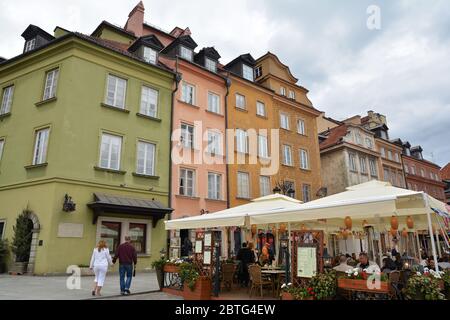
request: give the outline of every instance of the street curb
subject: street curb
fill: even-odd
[[[119,295],[104,296],[92,298],[84,299],[82,299],[88,301],[91,300],[103,300],[107,299],[112,298],[124,297],[125,296],[119,294]],[[127,297],[137,296],[147,294],[163,292],[160,290],[153,290],[151,291],[146,291],[134,293],[130,294],[126,296]]]

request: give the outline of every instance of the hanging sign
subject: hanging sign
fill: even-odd
[[[317,262],[316,247],[297,247],[297,277],[306,278],[311,278],[317,274]]]

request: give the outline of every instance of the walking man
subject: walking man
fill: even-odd
[[[119,245],[117,248],[113,261],[114,265],[118,258],[119,262],[119,266],[120,284],[121,295],[129,295],[133,273],[133,263],[135,267],[137,263],[137,254],[135,249],[131,243],[131,239],[129,236],[125,236],[125,242]]]

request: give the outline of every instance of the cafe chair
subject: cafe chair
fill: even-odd
[[[393,271],[388,274],[389,276],[389,282],[390,296],[391,298],[400,299],[402,298],[401,288],[400,279],[400,272],[398,271]]]
[[[249,295],[251,297],[254,289],[260,291],[261,297],[263,297],[263,288],[266,287],[270,287],[272,291],[273,294],[274,290],[274,287],[273,282],[269,279],[263,279],[261,271],[261,267],[257,265],[251,265],[248,267],[250,278],[251,283]]]
[[[233,283],[235,271],[235,265],[230,263],[226,263],[222,265],[222,282],[224,287],[229,291],[231,291]]]

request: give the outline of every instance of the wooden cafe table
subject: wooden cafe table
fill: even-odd
[[[281,275],[285,274],[285,271],[284,271],[280,269],[264,269],[260,272],[264,275],[270,275],[274,287],[274,289],[276,285],[276,289],[275,291],[277,295],[275,296],[278,297],[279,295],[280,285],[280,281]]]

